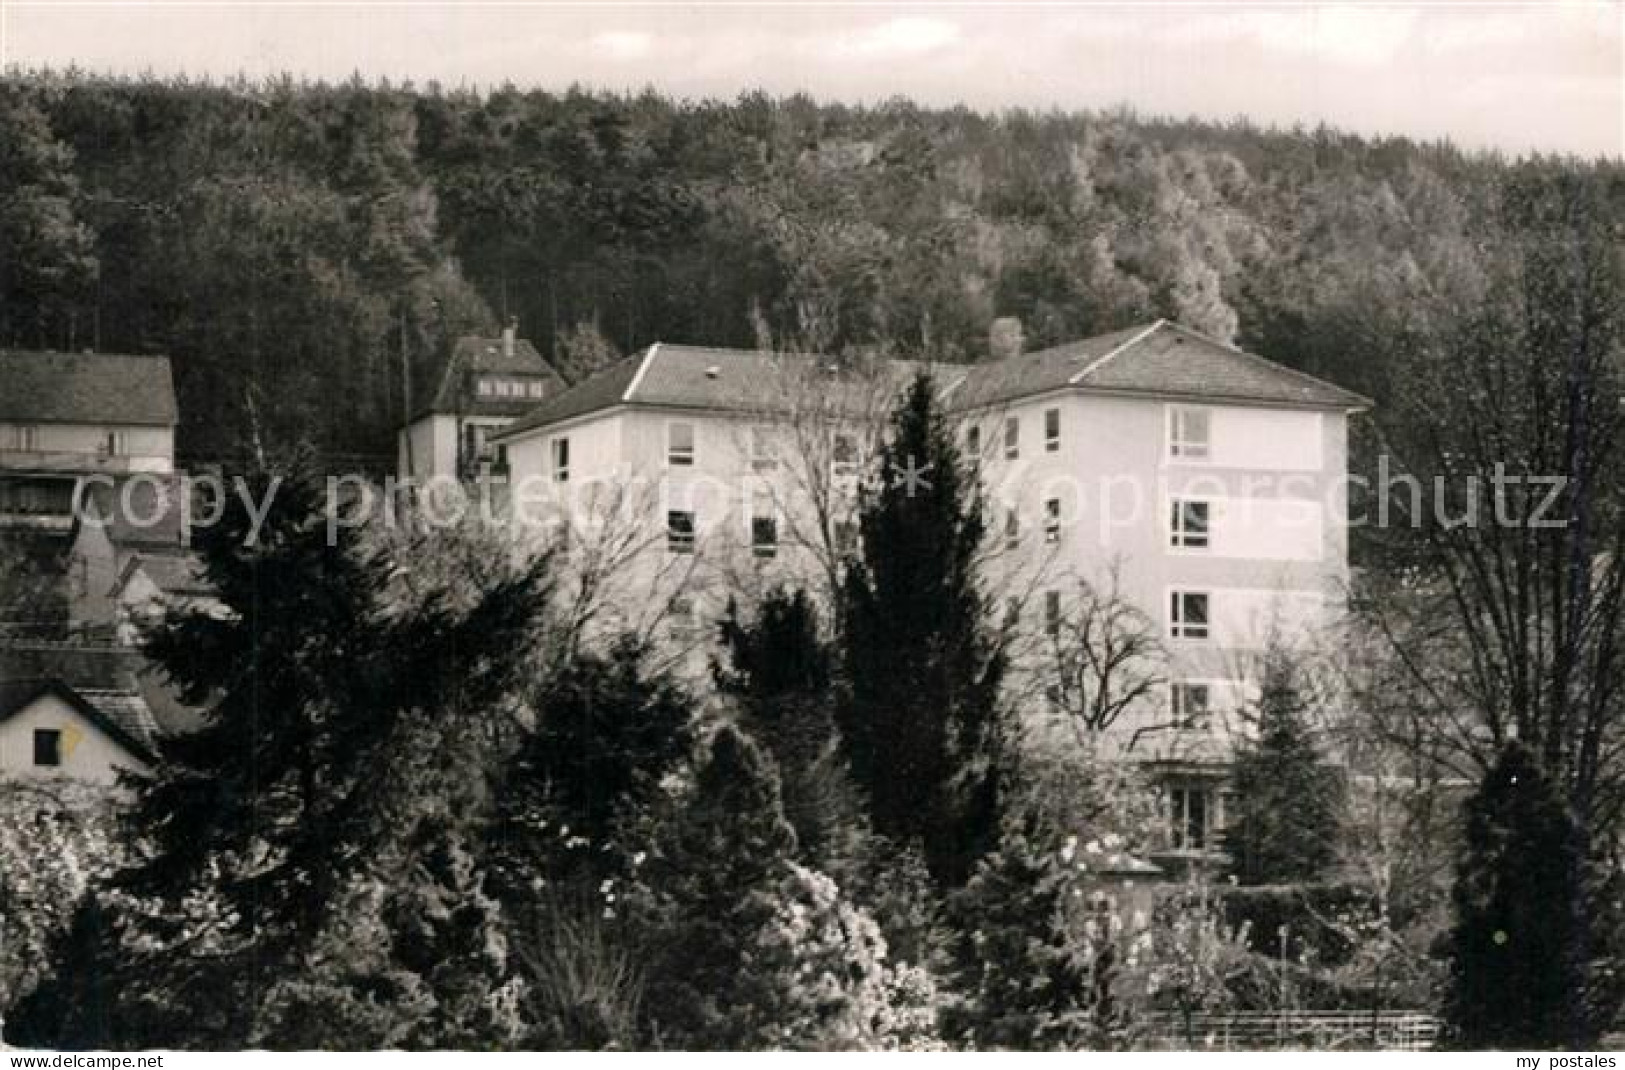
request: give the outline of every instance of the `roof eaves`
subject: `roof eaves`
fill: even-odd
[[[1252,353],[1231,344],[1225,343],[1192,328],[1178,323],[1169,323],[1170,327],[1192,337],[1223,348],[1256,364],[1261,365],[1275,372],[1295,378],[1317,388],[1347,399],[1347,405],[1316,404],[1315,407],[1328,408],[1344,407],[1352,411],[1362,411],[1374,407],[1374,402],[1371,398],[1299,370]]]

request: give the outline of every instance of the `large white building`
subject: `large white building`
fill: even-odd
[[[1336,621],[1347,576],[1347,419],[1369,403],[1363,397],[1162,320],[1142,327],[976,365],[934,367],[935,381],[978,468],[989,505],[989,586],[1015,599],[1036,640],[1027,669],[1042,673],[1044,636],[1056,634],[1087,583],[1137,606],[1166,651],[1167,685],[1112,727],[1113,745],[1158,766],[1173,789],[1173,849],[1202,852],[1221,821],[1225,712],[1246,702],[1249,659],[1274,637],[1295,641]],[[553,536],[567,532],[608,627],[663,627],[676,638],[696,634],[727,597],[787,578],[822,586],[855,538],[856,487],[893,398],[917,366],[883,361],[857,367],[823,358],[661,344],[645,350],[538,406],[492,439],[506,450],[520,520]]]

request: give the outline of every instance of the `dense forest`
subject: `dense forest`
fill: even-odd
[[[1625,167],[1616,162],[1505,159],[1401,139],[1149,119],[1125,113],[931,110],[900,100],[865,108],[749,93],[732,102],[502,88],[488,93],[381,84],[207,83],[14,72],[0,82],[0,345],[168,353],[175,362],[182,409],[181,456],[190,461],[238,456],[250,424],[272,439],[308,438],[331,459],[364,463],[384,457],[413,385],[421,392],[456,333],[493,328],[509,315],[568,376],[657,339],[751,346],[763,332],[827,349],[879,345],[949,360],[981,359],[991,319],[1020,316],[1029,345],[1049,344],[1164,315],[1380,398],[1390,394],[1390,342],[1406,297],[1464,286],[1483,247],[1523,226],[1509,188],[1578,184],[1605,228],[1625,218]]]

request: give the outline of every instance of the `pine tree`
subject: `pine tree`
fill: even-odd
[[[777,777],[771,762],[746,735],[726,726],[712,737],[690,797],[662,836],[650,876],[666,902],[667,930],[660,936],[649,996],[657,1030],[672,1043],[711,1048],[750,1047],[753,1031],[761,1026],[750,1011],[769,995],[751,990],[745,971],[758,934],[772,915],[774,887],[788,873],[796,838],[782,811]]]
[[[834,654],[819,634],[816,610],[805,591],[773,590],[762,600],[754,620],[744,620],[732,601],[720,627],[726,662],[713,662],[713,676],[720,692],[737,700],[741,725],[772,757],[780,776],[784,810],[797,835],[802,858],[826,870],[834,853],[851,852],[861,819],[856,811],[849,778],[837,749],[838,739],[834,719]]]
[[[1122,958],[1110,916],[1091,911],[1081,917],[1076,908],[1083,900],[1084,873],[1074,856],[1075,842],[1057,845],[1032,814],[1007,824],[998,848],[981,860],[971,880],[950,899],[950,914],[960,935],[954,955],[958,988],[965,998],[948,1016],[949,1029],[976,1047],[1027,1050],[1109,1049],[1118,1045],[1124,1021],[1117,990]]]
[[[846,582],[842,644],[849,691],[838,723],[856,781],[866,794],[874,830],[899,842],[921,841],[933,877],[946,887],[962,883],[998,835],[1000,749],[1006,743],[999,694],[1006,660],[986,627],[987,607],[975,567],[985,527],[979,489],[964,467],[936,397],[934,380],[924,371],[914,381],[893,415],[891,433],[880,460],[878,484],[867,492],[861,510],[862,560],[853,563]]]
[[[1256,706],[1258,735],[1238,748],[1233,775],[1235,798],[1225,845],[1232,858],[1237,877],[1246,884],[1281,883],[1314,880],[1333,862],[1341,809],[1342,782],[1337,771],[1326,764],[1310,733],[1309,708],[1298,667],[1288,652],[1272,649],[1264,659],[1261,693]]]
[[[538,719],[501,776],[494,818],[484,837],[489,847],[492,884],[519,924],[521,943],[535,935],[536,919],[529,917],[539,883],[547,883],[567,899],[626,872],[628,858],[646,847],[647,831],[661,803],[662,781],[685,763],[695,742],[695,713],[690,697],[666,678],[648,673],[644,647],[629,637],[615,642],[605,656],[581,651],[538,687],[532,697]]]
[[[1452,893],[1455,921],[1450,936],[1450,985],[1445,1007],[1454,1045],[1468,1049],[1584,1049],[1593,1047],[1599,1033],[1589,1011],[1585,975],[1585,858],[1581,837],[1571,815],[1529,751],[1518,742],[1509,743],[1468,804],[1464,844]]]
[[[64,964],[61,991],[78,991],[88,973],[105,973],[119,998],[98,1008],[69,1008],[58,1042],[229,1047],[305,1043],[309,1022],[296,1007],[349,993],[358,1000],[355,1018],[335,1006],[333,1021],[365,1031],[325,1037],[324,1043],[398,1042],[423,1009],[407,997],[422,983],[396,956],[388,909],[416,881],[436,881],[431,855],[456,852],[485,803],[484,779],[494,712],[509,690],[546,600],[545,562],[498,583],[459,609],[439,595],[402,599],[394,589],[395,563],[365,549],[360,530],[327,523],[320,483],[299,473],[283,478],[260,473],[243,484],[254,501],[271,503],[259,526],[236,495],[219,523],[199,533],[207,574],[226,610],[184,609],[164,619],[146,649],[188,699],[208,709],[199,730],[164,741],[162,759],[150,775],[136,779],[129,825],[133,862],[117,874],[100,924],[81,928],[74,944],[88,957]],[[385,991],[404,1001],[392,1011]]]

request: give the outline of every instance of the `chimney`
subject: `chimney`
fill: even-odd
[[[512,358],[514,354],[517,326],[517,317],[510,317],[502,333],[502,352],[504,357]]]
[[[991,358],[996,361],[1010,359],[1021,355],[1024,343],[1021,320],[1017,317],[1007,316],[995,319],[989,327],[989,347]]]

